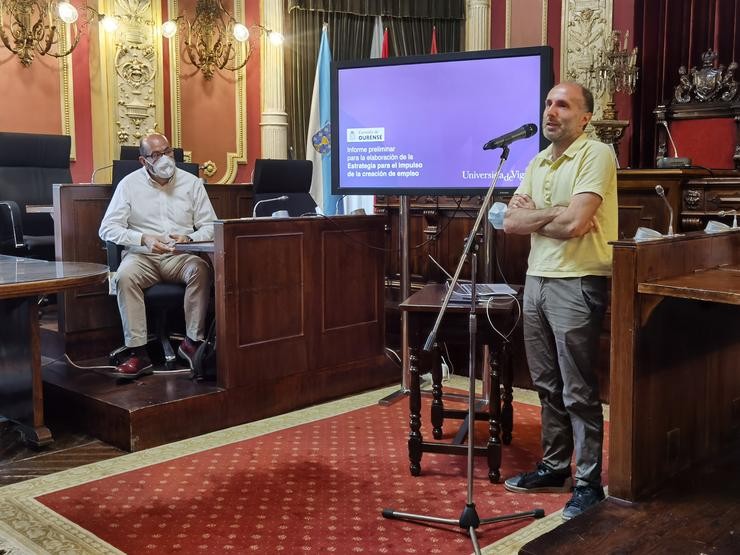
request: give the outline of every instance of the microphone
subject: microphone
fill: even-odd
[[[691,158],[679,157],[676,146],[669,129],[668,123],[664,120],[661,122],[664,127],[674,151],[674,157],[662,157],[657,160],[656,164],[658,168],[685,168],[691,166]]]
[[[662,186],[659,183],[655,188],[656,193],[662,198],[669,210],[669,224],[668,229],[667,236],[674,236],[673,229],[673,210],[665,195],[665,192]]]
[[[287,195],[283,195],[278,197],[268,199],[264,199],[259,201],[254,205],[253,210],[253,218],[256,217],[256,213],[257,209],[260,204],[274,202],[279,201],[283,201],[288,200],[289,197]]]
[[[91,185],[95,183],[95,177],[98,172],[105,169],[110,168],[114,165],[112,163],[94,169],[94,170],[91,175],[90,181]]]
[[[493,139],[489,141],[483,146],[483,150],[488,150],[507,146],[513,142],[524,138],[528,138],[534,135],[537,131],[537,125],[530,123],[523,125],[517,129]]]

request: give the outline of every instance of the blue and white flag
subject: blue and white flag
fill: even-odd
[[[374,195],[349,195],[344,198],[344,213],[349,214],[356,210],[362,209],[367,214],[374,214]],[[370,58],[382,58],[382,53],[384,36],[383,25],[381,16],[376,16],[374,25],[370,53]]]
[[[330,78],[331,54],[328,37],[328,26],[324,23],[318,56],[311,104],[306,151],[306,159],[313,161],[313,171],[311,188],[310,192],[319,209],[326,215],[333,215],[342,211],[341,203],[337,206],[340,197],[331,195],[331,168],[330,93]]]

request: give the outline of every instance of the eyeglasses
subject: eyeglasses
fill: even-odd
[[[174,151],[172,147],[168,147],[168,148],[160,152],[153,152],[149,154],[151,155],[145,156],[145,158],[149,158],[153,161],[156,161],[163,156],[169,156],[171,157],[173,155]]]

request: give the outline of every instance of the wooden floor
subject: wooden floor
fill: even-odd
[[[691,554],[740,555],[740,448],[737,444],[719,461],[715,461],[702,469],[677,479],[665,490],[642,502],[630,504],[610,498],[585,514],[564,524],[524,546],[520,553],[528,555],[586,555]]]
[[[740,554],[740,445],[736,444],[722,459],[674,482],[669,488],[642,502],[629,505],[610,498],[588,513],[567,523],[526,545],[521,552],[527,555],[628,554]],[[63,422],[48,422],[56,440],[48,447],[36,451],[23,445],[13,425],[0,420],[0,486],[123,455],[124,451],[70,428]],[[52,323],[45,328],[54,329]]]

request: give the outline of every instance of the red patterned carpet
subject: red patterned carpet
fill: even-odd
[[[342,553],[471,553],[471,540],[460,530],[383,519],[382,508],[458,519],[466,498],[465,457],[424,453],[421,477],[413,478],[408,471],[407,441],[408,402],[400,402],[388,408],[376,405],[105,478],[38,497],[39,502],[125,553],[298,553],[325,552]],[[507,493],[501,484],[489,484],[484,457],[475,457],[474,498],[481,518],[542,507],[547,514],[562,508],[569,495],[527,495]],[[539,407],[516,403],[513,445],[504,448],[502,475],[506,477],[534,466],[539,454]],[[531,518],[479,528],[479,541],[483,547],[533,522]],[[445,423],[446,437],[452,437],[460,422],[450,420]],[[478,423],[477,437],[483,442],[488,424]],[[430,424],[425,419],[421,433],[431,440]],[[428,416],[428,401],[422,415]]]

